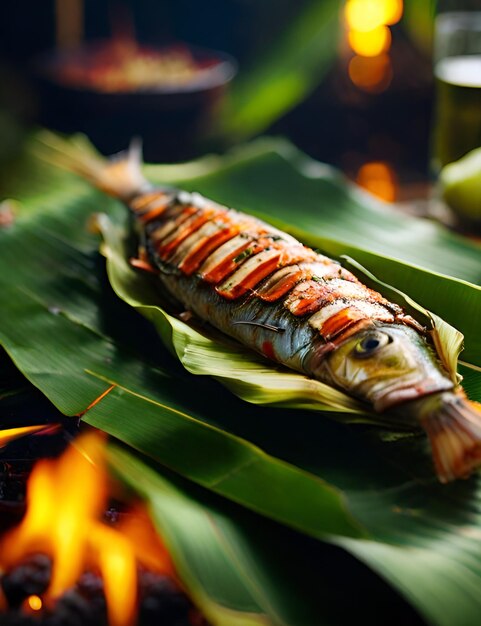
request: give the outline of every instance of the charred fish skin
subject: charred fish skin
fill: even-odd
[[[313,376],[313,358],[317,351],[321,351],[326,344],[305,319],[293,326],[290,313],[280,304],[265,304],[257,298],[245,298],[240,302],[228,302],[198,278],[161,274],[160,278],[163,285],[185,308],[193,313],[201,320],[207,321],[213,326],[269,359],[282,364],[305,375]]]
[[[427,358],[431,353],[420,327],[396,305],[361,283],[353,274],[331,259],[308,248],[292,237],[255,218],[210,202],[197,194],[171,194],[159,190],[133,198],[129,206],[140,223],[147,261],[159,271],[159,277],[164,286],[184,307],[215,327],[265,356],[290,368],[333,385],[369,402],[378,410],[384,410],[400,401],[423,395],[420,381],[429,376],[429,393],[451,389],[454,385],[443,371],[441,364]],[[378,397],[385,386],[378,380],[380,362],[362,357],[346,344],[351,336],[354,347],[363,332],[372,332],[383,326],[391,328],[388,343],[397,345],[385,348],[391,354],[380,363],[391,381],[391,393]],[[356,357],[349,367],[349,375],[340,375],[335,363],[343,352],[342,366],[346,372],[351,352]],[[406,340],[412,358],[396,356],[401,338]],[[404,383],[405,394],[395,394],[399,376],[413,370]],[[371,375],[366,378],[366,368],[371,363]],[[419,367],[429,361],[432,369]]]
[[[271,360],[324,382],[362,400],[369,407],[388,416],[405,417],[408,423],[417,422],[425,431],[430,442],[436,475],[442,483],[468,476],[481,466],[481,406],[466,399],[462,390],[444,368],[441,357],[435,351],[428,332],[398,306],[364,285],[351,273],[335,261],[306,247],[291,236],[253,217],[215,203],[198,195],[170,188],[154,188],[142,175],[139,145],[110,160],[71,147],[70,143],[50,133],[44,143],[44,158],[51,163],[78,174],[106,193],[122,201],[129,207],[139,241],[139,258],[133,260],[132,266],[158,274],[162,290],[205,321]]]

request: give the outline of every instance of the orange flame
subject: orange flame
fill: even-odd
[[[50,434],[56,431],[60,427],[55,424],[50,425],[38,425],[14,428],[0,430],[0,447],[3,447],[15,439],[32,434]]]
[[[135,618],[135,610],[137,591],[137,572],[134,546],[130,543],[128,539],[113,529],[98,523],[91,529],[90,540],[90,547],[104,581],[104,591],[108,605],[109,623],[113,626],[123,626],[127,624],[132,624]]]
[[[53,568],[50,584],[43,598],[31,595],[24,604],[26,610],[40,611],[43,604],[49,607],[68,589],[73,586],[82,573],[89,567],[99,571],[103,579],[110,626],[130,626],[134,623],[137,597],[137,560],[148,566],[153,563],[155,570],[173,576],[173,569],[167,552],[155,531],[147,514],[137,511],[133,521],[128,521],[118,530],[98,521],[105,508],[107,496],[107,475],[105,469],[104,438],[96,432],[90,432],[78,438],[59,459],[39,461],[30,475],[27,491],[27,510],[21,524],[5,535],[0,543],[0,566],[4,571],[12,568],[19,560],[37,552],[47,553],[52,559]]]

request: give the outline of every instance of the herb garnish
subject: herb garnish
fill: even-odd
[[[238,263],[245,259],[252,253],[252,249],[251,248],[247,248],[247,249],[243,251],[234,258],[233,261],[234,263]]]

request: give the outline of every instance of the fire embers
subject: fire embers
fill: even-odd
[[[9,611],[0,615],[1,626],[108,626],[108,620],[103,581],[99,574],[88,572],[83,573],[75,585],[61,596],[50,609],[46,606],[43,599],[51,577],[51,559],[45,555],[37,554],[23,561],[2,578],[3,601],[8,604]],[[203,626],[207,624],[186,596],[169,576],[139,568],[138,573],[138,609],[135,623],[139,626]]]
[[[0,541],[0,569],[5,573],[1,580],[0,593],[0,623],[13,625],[72,626],[129,626],[147,624],[161,624],[167,626],[199,626],[205,623],[180,588],[169,556],[144,509],[136,508],[107,523],[103,518],[107,504],[108,478],[105,466],[103,437],[94,431],[76,439],[61,457],[37,462],[27,484],[26,512],[20,524],[11,529]]]

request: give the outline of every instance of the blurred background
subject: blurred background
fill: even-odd
[[[34,126],[43,125],[65,132],[84,131],[104,154],[124,149],[133,134],[142,136],[147,161],[174,162],[194,158],[210,151],[220,152],[262,134],[284,136],[312,157],[337,166],[352,179],[387,201],[402,200],[422,195],[429,177],[429,142],[433,103],[432,28],[435,5],[433,0],[186,0],[3,0],[0,7],[0,160],[10,158],[20,147],[23,139]]]

